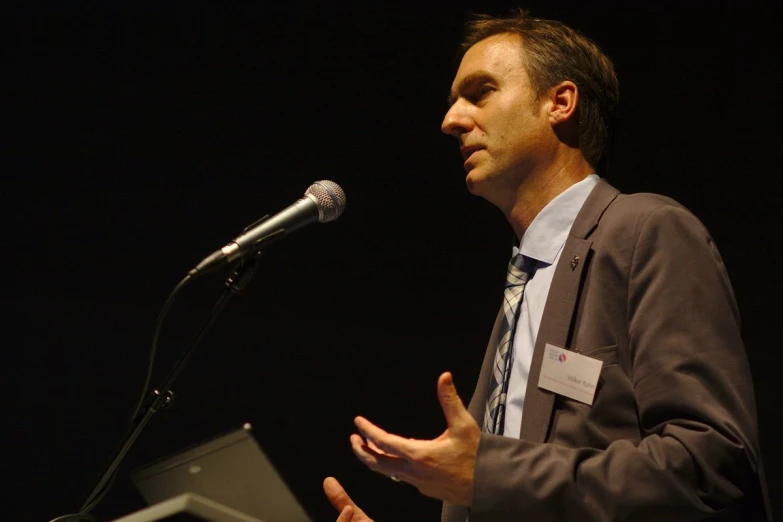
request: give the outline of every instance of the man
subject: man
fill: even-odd
[[[534,19],[523,11],[504,19],[481,18],[469,24],[464,54],[451,89],[450,106],[441,127],[459,140],[470,192],[486,199],[503,212],[519,240],[509,271],[504,304],[493,331],[473,399],[466,411],[447,372],[438,379],[438,394],[447,423],[446,432],[430,442],[391,435],[360,416],[354,420],[359,431],[350,438],[355,455],[372,470],[417,487],[423,494],[444,500],[444,522],[599,520],[764,520],[769,518],[758,440],[753,392],[732,289],[717,249],[701,223],[683,207],[666,197],[650,194],[623,195],[595,174],[607,149],[618,89],[612,64],[593,43],[561,23]],[[323,484],[328,498],[340,513],[338,522],[370,520],[331,476]]]

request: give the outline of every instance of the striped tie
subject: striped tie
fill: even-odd
[[[525,258],[521,253],[514,256],[509,263],[504,291],[503,316],[498,335],[498,346],[495,358],[490,387],[490,393],[485,412],[483,427],[484,432],[495,434],[502,434],[507,391],[509,380],[514,332],[519,314],[524,289],[529,276],[530,263],[533,259]]]

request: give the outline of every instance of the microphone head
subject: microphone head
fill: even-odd
[[[306,190],[305,195],[315,202],[319,212],[319,222],[323,223],[336,220],[343,213],[346,203],[346,197],[344,192],[340,186],[333,182],[328,180],[322,180],[314,183]]]

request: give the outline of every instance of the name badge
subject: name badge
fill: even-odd
[[[546,343],[545,350],[538,385],[539,387],[587,404],[592,405],[601,369],[603,365],[602,361]]]

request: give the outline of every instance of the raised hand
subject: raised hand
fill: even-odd
[[[474,471],[474,461],[480,438],[480,428],[463,404],[454,386],[451,374],[447,372],[439,377],[437,386],[438,398],[447,421],[447,429],[434,440],[421,440],[409,439],[388,433],[361,416],[354,421],[362,435],[351,434],[351,445],[356,456],[372,470],[396,480],[407,482],[416,487],[422,494],[464,506],[471,506]]]

